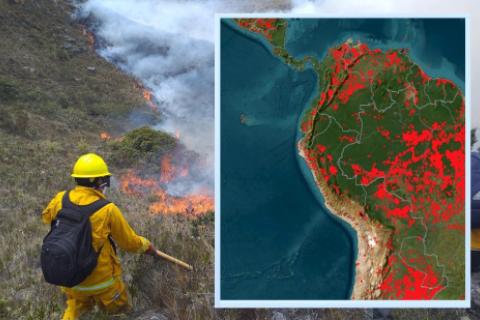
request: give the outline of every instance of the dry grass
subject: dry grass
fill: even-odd
[[[66,141],[30,141],[25,138],[1,133],[0,138],[0,173],[2,177],[1,195],[0,258],[0,319],[57,319],[64,308],[64,298],[58,289],[44,283],[39,266],[39,250],[42,238],[49,228],[41,224],[39,213],[56,191],[72,186],[68,173],[76,155],[83,149],[104,152],[102,143],[89,145],[85,142],[80,146],[74,145],[71,149],[63,147]],[[148,211],[149,195],[137,196],[124,195],[114,188],[109,193],[109,198],[118,204],[136,231],[152,240],[160,249],[194,265],[196,271],[189,273],[161,260],[156,260],[149,256],[120,253],[125,277],[135,310],[128,319],[150,319],[149,314],[164,315],[168,319],[217,319],[234,320],[327,319],[375,319],[370,312],[362,310],[253,310],[214,310],[213,305],[213,216],[209,215],[200,220],[193,220],[180,216],[151,215]],[[462,310],[395,310],[391,312],[393,319],[413,320],[418,319],[460,319],[468,314]],[[84,319],[109,319],[104,314],[92,312]]]

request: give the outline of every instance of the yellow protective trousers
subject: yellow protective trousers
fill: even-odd
[[[62,291],[67,295],[67,306],[62,319],[65,320],[77,320],[81,315],[90,310],[96,305],[102,310],[110,314],[115,314],[127,312],[131,307],[128,301],[128,297],[124,283],[120,278],[113,278],[104,282],[94,286],[86,287],[62,288]]]

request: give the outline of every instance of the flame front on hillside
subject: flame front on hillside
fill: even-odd
[[[160,182],[165,184],[170,182],[178,177],[185,177],[189,175],[189,167],[185,164],[178,165],[172,163],[172,157],[169,153],[162,158],[161,163]]]
[[[141,178],[130,169],[126,174],[122,175],[120,179],[121,183],[120,182],[121,191],[128,194],[135,195],[139,195],[150,189],[155,187],[156,183],[154,179],[150,178]]]
[[[163,183],[167,183],[171,181],[174,178],[176,169],[171,163],[171,155],[167,155],[162,158],[161,165],[161,171],[160,182]]]
[[[173,195],[167,191],[167,184],[180,182],[183,183],[187,180],[190,174],[190,170],[189,166],[183,157],[173,157],[173,154],[170,153],[163,156],[160,161],[160,169],[158,174],[153,179],[151,175],[148,177],[143,177],[137,172],[130,170],[125,174],[120,177],[120,187],[121,191],[127,194],[140,196],[143,195],[154,195],[156,200],[151,203],[149,207],[150,212],[156,214],[184,214],[191,217],[200,216],[214,210],[214,202],[213,198],[208,192],[190,193],[181,196]],[[142,91],[143,96],[148,105],[154,110],[159,109],[154,102],[153,93],[147,89],[137,80],[134,85],[134,88]],[[175,131],[175,138],[180,139],[180,132],[177,128]],[[106,140],[111,138],[101,135],[102,139]]]
[[[120,187],[122,192],[132,195],[153,194],[157,199],[151,203],[149,207],[150,212],[156,214],[183,214],[192,217],[203,215],[214,210],[214,205],[213,198],[205,194],[192,194],[180,197],[168,194],[164,188],[161,179],[158,181],[152,178],[142,178],[131,170],[120,177]]]
[[[153,101],[152,97],[152,93],[146,89],[143,89],[143,95],[149,107],[153,110],[157,110],[158,108],[158,107]]]
[[[146,88],[145,87],[140,81],[136,80],[134,84],[134,88],[138,90],[141,90],[143,96],[148,106],[153,110],[158,110],[158,107],[154,101],[154,98],[152,92]]]
[[[202,195],[198,194],[194,195],[188,195],[184,197],[175,197],[168,194],[162,189],[160,188],[154,192],[159,199],[160,200],[150,205],[150,210],[152,213],[169,214],[185,214],[191,216],[200,216],[213,211],[214,209],[213,199],[206,195]]]

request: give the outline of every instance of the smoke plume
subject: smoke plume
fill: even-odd
[[[214,167],[214,17],[217,12],[246,12],[266,10],[273,11],[287,7],[285,1],[276,1],[264,4],[257,4],[253,1],[221,1],[211,0],[203,1],[125,0],[121,1],[105,0],[90,0],[80,5],[79,15],[90,22],[97,39],[97,50],[99,54],[125,71],[139,79],[144,87],[151,91],[155,103],[161,111],[163,119],[156,127],[178,137],[188,150],[193,150],[200,158],[191,165],[188,179],[172,180],[167,187],[170,194],[181,195],[207,190],[213,193]]]

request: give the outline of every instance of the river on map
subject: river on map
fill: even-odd
[[[310,69],[297,73],[272,55],[267,44],[257,37],[251,37],[231,26],[229,21],[221,23],[221,155],[221,289],[221,300],[244,300],[349,299],[353,286],[357,243],[355,230],[328,212],[308,170],[296,147],[299,136],[299,117],[317,93],[316,74]],[[313,20],[290,20],[286,48],[297,57],[309,54],[322,58],[327,49],[349,38],[358,39],[372,47],[387,48],[408,47],[415,62],[435,77],[441,76],[451,79],[464,89],[464,43],[459,36],[451,41],[461,49],[452,50],[445,41],[436,36],[437,27],[451,35],[463,32],[463,21],[453,20],[451,24],[443,26],[433,18],[422,22],[407,20],[345,20],[339,19]]]

